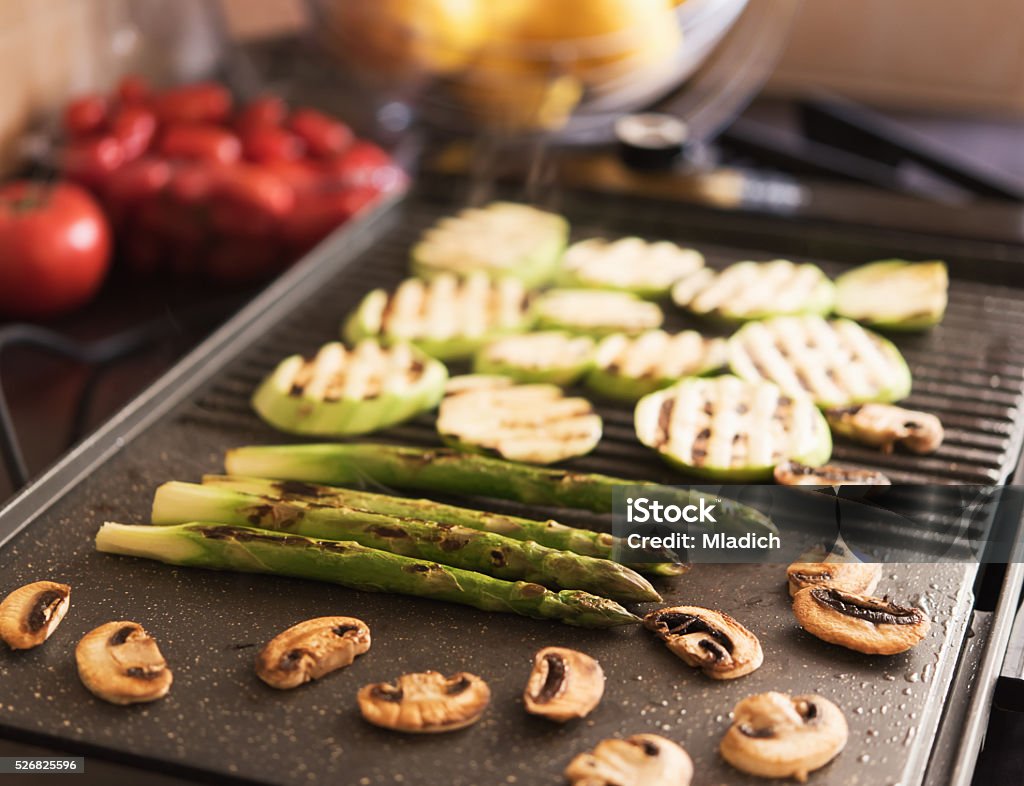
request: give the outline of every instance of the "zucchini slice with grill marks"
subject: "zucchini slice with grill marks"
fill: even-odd
[[[616,333],[601,340],[595,353],[594,367],[586,377],[586,386],[605,397],[634,402],[643,396],[672,384],[684,377],[704,375],[725,366],[727,358],[726,339],[707,338],[692,330],[671,334],[661,330],[652,330],[635,337]]]
[[[437,405],[443,394],[448,375],[445,366],[408,344],[383,347],[376,341],[364,340],[349,351],[339,342],[327,343],[312,359],[296,355],[284,359],[255,392],[251,403],[259,415],[272,426],[289,433],[332,436],[364,434],[402,422]]]
[[[534,303],[533,312],[539,328],[569,331],[578,334],[601,336],[619,332],[634,334],[659,327],[665,317],[658,305],[644,300],[630,293],[589,289],[552,289],[540,295]]]
[[[446,272],[463,276],[480,271],[496,276],[507,276],[517,278],[530,288],[549,282],[556,274],[567,242],[569,229],[567,221],[561,216],[525,205],[506,202],[495,202],[483,207],[464,209],[455,215],[443,218],[425,232],[411,252],[412,270],[415,275],[427,278]]]
[[[730,375],[713,378],[691,378],[642,398],[635,409],[635,429],[640,442],[657,450],[667,462],[692,474],[718,480],[751,481],[771,478],[774,466],[788,459],[811,466],[821,465],[829,459],[832,447],[830,431],[823,415],[806,396],[790,396],[770,382],[750,383]]]
[[[563,258],[563,284],[568,287],[607,289],[627,291],[645,298],[659,298],[667,296],[673,284],[703,268],[705,259],[700,252],[666,241],[648,242],[638,237],[626,237],[612,242],[598,237],[578,242],[568,248]]]
[[[798,264],[782,259],[765,262],[744,261],[734,264],[718,273],[706,268],[676,283],[672,290],[672,300],[679,306],[694,314],[729,321],[744,321],[762,319],[780,315],[827,314],[832,309],[835,293],[834,286],[821,269],[811,264]]]
[[[589,453],[595,448],[602,434],[602,422],[586,399],[565,397],[557,386],[540,384],[516,385],[510,378],[493,375],[468,375],[452,378],[440,406],[437,422],[438,432],[446,443],[456,447],[496,455],[509,460],[540,464],[549,464]]]
[[[919,330],[938,324],[944,315],[948,299],[948,272],[944,262],[936,261],[914,263],[901,260],[884,260],[858,267],[843,274],[835,280],[836,290],[835,312],[840,315],[867,324],[893,330]]]
[[[548,383],[565,386],[571,385],[583,375],[590,367],[595,346],[594,340],[586,336],[575,336],[561,331],[544,331],[496,339],[480,350],[475,357],[474,368],[475,373],[503,375],[522,383]]]
[[[777,383],[787,395],[808,395],[821,407],[839,407],[868,402],[891,402],[905,398],[911,390],[911,373],[899,350],[888,340],[848,319],[827,320],[816,317],[784,317],[746,324],[729,339],[729,363],[734,374],[751,381],[768,380]]]
[[[527,294],[522,284],[515,279],[492,279],[484,274],[474,274],[462,279],[446,273],[428,281],[417,278],[405,279],[391,294],[380,288],[368,293],[346,323],[342,334],[352,344],[363,338],[378,338],[385,343],[408,341],[435,358],[446,360],[470,357],[480,346],[501,335],[520,332],[528,327],[529,315]]]

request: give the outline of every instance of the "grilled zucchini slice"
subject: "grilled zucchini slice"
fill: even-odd
[[[595,346],[594,340],[586,336],[575,336],[561,331],[545,331],[496,339],[480,350],[475,357],[474,368],[475,373],[502,375],[521,383],[548,383],[564,386],[572,385],[590,368]]]
[[[603,396],[617,400],[633,402],[648,394],[671,385],[684,377],[704,375],[725,366],[727,358],[725,338],[707,338],[692,330],[671,334],[661,330],[654,330],[632,337],[622,334],[614,334],[601,340],[595,353],[594,366],[586,378],[586,386]]]
[[[424,232],[420,240],[411,250],[412,271],[416,275],[429,279],[440,273],[452,273],[462,276],[481,271],[496,277],[506,276],[516,278],[529,288],[548,283],[556,275],[568,237],[568,222],[561,216],[525,205],[506,202],[495,202],[483,207],[464,209],[455,215],[443,218]]]
[[[365,338],[377,338],[385,343],[409,341],[436,359],[447,360],[471,357],[478,348],[498,336],[520,332],[528,327],[529,315],[527,294],[521,282],[513,279],[492,279],[484,274],[472,274],[464,279],[446,273],[428,281],[417,278],[406,279],[390,294],[381,288],[368,293],[344,326],[343,335],[351,344]]]
[[[870,325],[893,330],[920,330],[933,326],[943,319],[948,300],[948,272],[944,262],[936,261],[914,263],[901,260],[885,260],[868,264],[846,272],[836,279],[835,312],[839,315]]]
[[[768,382],[746,382],[732,375],[711,378],[690,378],[642,398],[637,404],[634,417],[636,433],[641,443],[658,451],[667,462],[689,473],[714,480],[753,481],[771,478],[774,466],[791,459],[810,466],[823,465],[831,456],[832,444],[828,425],[820,412],[806,396],[788,396],[777,386]]]
[[[252,399],[253,408],[271,426],[290,433],[329,436],[365,434],[397,424],[436,406],[443,394],[448,375],[445,366],[407,343],[384,348],[374,340],[363,340],[350,351],[337,341],[324,345],[312,359],[297,355],[286,358],[258,388]]]
[[[538,326],[545,329],[562,330],[577,334],[600,336],[621,332],[631,335],[659,327],[665,318],[659,306],[629,293],[588,289],[553,289],[539,296],[534,304],[533,313]]]
[[[821,407],[839,407],[868,402],[892,402],[906,397],[911,389],[911,373],[899,350],[888,340],[848,319],[826,320],[820,317],[781,317],[745,325],[729,339],[729,366],[736,375],[751,381],[767,380],[777,383],[787,395],[808,395]]]
[[[835,294],[834,286],[821,269],[811,264],[798,264],[782,259],[766,262],[741,261],[717,273],[705,268],[675,284],[672,290],[672,299],[679,306],[697,315],[733,322],[763,319],[781,315],[826,314],[832,309]]]
[[[602,421],[585,399],[564,397],[557,386],[544,384],[516,385],[510,378],[493,375],[468,375],[452,378],[440,406],[437,422],[439,434],[446,443],[460,448],[496,455],[509,460],[541,464],[549,464],[589,453],[595,448],[602,434]]]
[[[655,299],[667,296],[673,284],[703,268],[705,259],[700,252],[666,241],[648,242],[638,237],[626,237],[612,242],[598,237],[578,242],[568,248],[563,258],[562,284],[568,287],[607,289],[630,292],[644,298]]]

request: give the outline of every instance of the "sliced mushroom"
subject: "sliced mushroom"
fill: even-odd
[[[597,706],[603,695],[605,684],[605,676],[599,663],[588,655],[573,649],[558,647],[545,647],[535,654],[533,668],[524,691],[524,703],[528,712],[559,722],[585,717]]]
[[[104,624],[85,635],[76,647],[76,658],[79,676],[87,689],[99,698],[118,705],[153,701],[165,697],[174,679],[154,639],[137,623],[129,621],[116,621]]]
[[[0,638],[12,649],[28,649],[44,643],[60,624],[68,610],[70,603],[70,586],[50,581],[39,581],[20,587],[9,594],[0,604]]]
[[[900,606],[887,599],[825,587],[809,587],[800,591],[794,596],[793,611],[802,627],[814,636],[827,642],[867,654],[891,655],[909,650],[925,638],[931,624],[921,608]]]
[[[880,563],[865,563],[856,561],[844,562],[827,560],[819,562],[795,562],[788,566],[787,573],[789,592],[791,596],[808,587],[824,587],[833,588],[857,594],[870,595],[876,587],[881,576],[882,569]]]
[[[269,686],[280,689],[290,689],[319,678],[335,670],[349,666],[358,656],[368,651],[371,643],[370,630],[363,621],[352,617],[335,616],[310,619],[288,628],[273,639],[261,650],[256,661],[257,676]]]
[[[637,734],[624,739],[607,739],[602,741],[590,752],[577,755],[566,768],[564,774],[573,786],[689,786],[693,773],[692,761],[686,751],[675,743],[661,736],[650,734]]]
[[[700,668],[708,677],[721,680],[732,679],[746,675],[757,669],[763,663],[763,654],[758,638],[738,622],[725,613],[694,606],[678,606],[657,610],[645,616],[644,625],[665,641],[668,648],[690,666]]]
[[[734,707],[732,724],[721,741],[720,752],[726,761],[743,772],[767,778],[793,777],[802,782],[806,781],[808,773],[824,766],[844,748],[848,737],[848,727],[841,710],[831,702],[818,695],[790,696],[775,691],[746,697]]]
[[[890,452],[895,444],[899,444],[912,452],[921,454],[934,452],[941,444],[944,438],[944,431],[940,420],[932,414],[902,408],[891,404],[868,403],[857,406],[829,409],[825,411],[826,418],[835,432],[854,440]]]
[[[357,700],[363,717],[371,723],[392,730],[415,733],[436,733],[461,729],[474,723],[479,719],[489,703],[490,693],[488,685],[479,677],[466,672],[459,672],[449,677],[434,671],[401,675],[396,683],[381,683],[366,685],[358,693]]]
[[[774,468],[774,478],[777,483],[790,486],[803,485],[826,486],[859,485],[891,485],[891,481],[883,473],[872,470],[860,469],[831,464],[815,467],[805,465],[795,461],[784,461]]]

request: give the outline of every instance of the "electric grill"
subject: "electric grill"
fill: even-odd
[[[727,611],[759,635],[766,655],[762,669],[739,680],[718,684],[689,669],[644,630],[590,631],[406,597],[362,593],[299,580],[192,570],[96,553],[91,540],[103,520],[146,521],[154,487],[168,479],[191,480],[222,469],[223,450],[239,444],[296,441],[261,424],[247,404],[255,385],[285,354],[309,352],[337,335],[341,318],[374,286],[392,286],[406,274],[408,247],[424,227],[462,204],[464,181],[437,177],[424,179],[414,193],[339,231],[122,412],[0,511],[0,572],[7,587],[47,577],[73,585],[71,612],[48,645],[29,652],[0,654],[0,732],[4,736],[215,782],[407,784],[554,783],[569,759],[607,736],[657,732],[684,744],[696,763],[695,783],[761,784],[728,767],[716,753],[733,705],[746,695],[767,690],[822,693],[842,707],[852,730],[846,750],[810,782],[834,784],[966,784],[970,779],[1024,575],[1021,565],[1007,566],[996,604],[987,603],[975,564],[887,564],[879,591],[928,605],[934,632],[919,647],[903,655],[874,659],[822,643],[801,631],[793,619],[780,565],[698,565],[681,578],[660,584],[667,605],[692,603]],[[563,191],[548,206],[569,216],[575,236],[635,234],[692,244],[719,267],[740,259],[783,256],[814,261],[831,274],[852,263],[904,254],[946,258],[951,268],[950,306],[943,324],[926,334],[894,337],[914,372],[914,391],[906,405],[937,413],[947,428],[947,442],[933,456],[889,455],[837,441],[834,460],[884,470],[895,482],[1001,484],[1019,475],[1024,418],[1024,278],[1017,249],[719,212],[657,199]],[[424,669],[472,671],[490,681],[494,699],[482,722],[464,732],[425,738],[404,737],[368,726],[358,715],[354,695],[361,685]],[[156,638],[176,675],[169,697],[152,705],[117,709],[88,695],[75,676],[73,646],[85,632],[110,619],[136,619]],[[276,693],[258,681],[251,666],[257,649],[279,631],[301,619],[328,614],[355,614],[370,623],[374,648],[351,668],[293,692]],[[545,645],[577,646],[600,660],[609,679],[604,701],[588,720],[560,727],[524,714],[519,699],[535,650]],[[686,482],[635,441],[630,408],[599,405],[606,433],[596,453],[570,463],[572,468],[667,482]],[[381,442],[438,444],[430,417],[378,434]],[[669,307],[669,329],[697,325]]]

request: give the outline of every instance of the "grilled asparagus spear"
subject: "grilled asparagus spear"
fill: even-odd
[[[683,505],[692,504],[709,495],[691,490],[673,488],[654,483],[642,483],[604,475],[532,466],[448,449],[403,447],[369,443],[309,444],[286,446],[247,446],[227,451],[225,461],[228,473],[335,485],[356,484],[369,480],[391,487],[509,499],[524,503],[584,509],[602,513],[612,512],[613,489],[626,485],[650,489],[662,502]],[[723,532],[776,533],[775,528],[763,514],[747,506],[726,499],[716,500],[718,527]]]
[[[509,582],[473,572],[376,550],[348,541],[321,540],[251,528],[195,522],[173,526],[128,525],[108,522],[96,534],[96,548],[102,552],[141,557],[183,566],[281,575],[331,582],[357,590],[391,592],[464,604],[488,611],[515,613],[529,617],[554,619],[581,627],[604,628],[639,622],[638,618],[611,600],[577,590],[563,590],[556,593],[530,582]]]
[[[342,506],[372,510],[386,515],[444,522],[502,535],[520,541],[530,540],[553,549],[565,550],[587,556],[611,559],[615,540],[612,534],[568,526],[552,520],[542,521],[449,505],[426,499],[413,499],[297,481],[276,481],[264,478],[206,475],[202,483],[234,491],[279,499],[332,506]],[[686,565],[666,562],[631,565],[634,570],[655,575],[670,576],[685,573]]]
[[[252,526],[317,538],[352,540],[367,547],[483,573],[507,580],[522,580],[562,589],[580,589],[624,601],[660,601],[660,596],[646,580],[631,569],[610,560],[584,556],[457,525],[388,515],[354,507],[311,504],[295,500],[286,501],[207,486],[169,481],[157,489],[152,508],[152,523],[162,525],[201,521]]]

